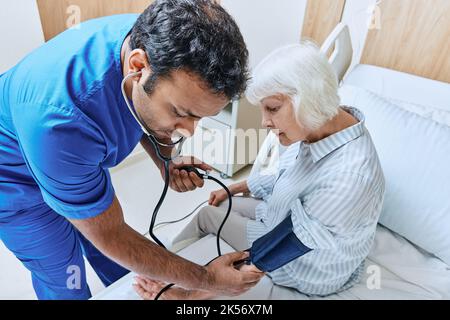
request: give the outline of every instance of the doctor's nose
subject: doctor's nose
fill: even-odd
[[[181,133],[186,137],[190,137],[193,136],[198,125],[199,120],[195,120],[189,119],[190,120],[185,120],[176,127],[176,130]]]

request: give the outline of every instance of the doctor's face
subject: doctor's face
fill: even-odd
[[[170,77],[158,79],[154,88],[150,95],[145,92],[143,87],[150,73],[143,70],[142,76],[133,84],[132,98],[134,106],[141,119],[144,123],[147,129],[159,139],[166,139],[177,133],[187,137],[192,136],[198,123],[201,118],[216,115],[230,102],[226,96],[214,94],[209,90],[201,79],[197,76],[182,70],[178,70],[171,73]]]

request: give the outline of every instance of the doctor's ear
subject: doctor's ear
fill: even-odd
[[[130,73],[139,72],[137,71],[142,71],[141,77],[146,75],[144,74],[150,72],[150,66],[145,51],[141,49],[135,49],[130,52],[130,53],[128,61],[128,68]]]

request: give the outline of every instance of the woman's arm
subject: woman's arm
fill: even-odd
[[[276,175],[267,175],[255,173],[250,175],[246,181],[246,185],[248,190],[256,197],[261,199],[265,199],[271,195],[274,186],[276,181]]]
[[[211,192],[208,204],[212,206],[218,206],[224,201],[228,198],[228,195],[224,189],[220,189],[215,191]],[[248,195],[249,191],[246,180],[244,180],[244,181],[227,186],[229,190],[232,195],[235,195],[240,193],[244,193],[244,195]]]
[[[246,180],[230,185],[229,188],[229,189],[233,196],[240,193],[249,194],[249,191],[250,193]]]

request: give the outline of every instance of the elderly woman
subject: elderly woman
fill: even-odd
[[[251,192],[255,198],[234,197],[231,215],[221,234],[222,238],[237,250],[250,248],[254,241],[268,233],[289,216],[292,221],[293,231],[300,242],[313,250],[278,269],[268,273],[275,284],[293,288],[306,295],[328,295],[348,288],[358,281],[364,267],[364,262],[372,245],[382,205],[385,187],[383,174],[375,148],[364,123],[364,116],[358,109],[340,105],[337,78],[330,64],[313,43],[301,43],[280,48],[263,60],[256,69],[246,95],[251,103],[259,106],[263,116],[263,124],[277,135],[280,143],[288,148],[280,158],[278,170],[275,174],[252,173],[247,180],[230,186],[232,194]],[[204,208],[173,242],[197,238],[209,233],[216,233],[226,212],[226,193],[220,190],[212,193],[209,202],[210,206]],[[136,290],[145,298],[152,298],[162,285],[149,279],[137,278]],[[185,298],[199,299],[212,297],[209,293],[188,291],[181,288],[173,288],[162,297],[168,299]],[[255,266],[244,266],[250,270],[259,271]]]

